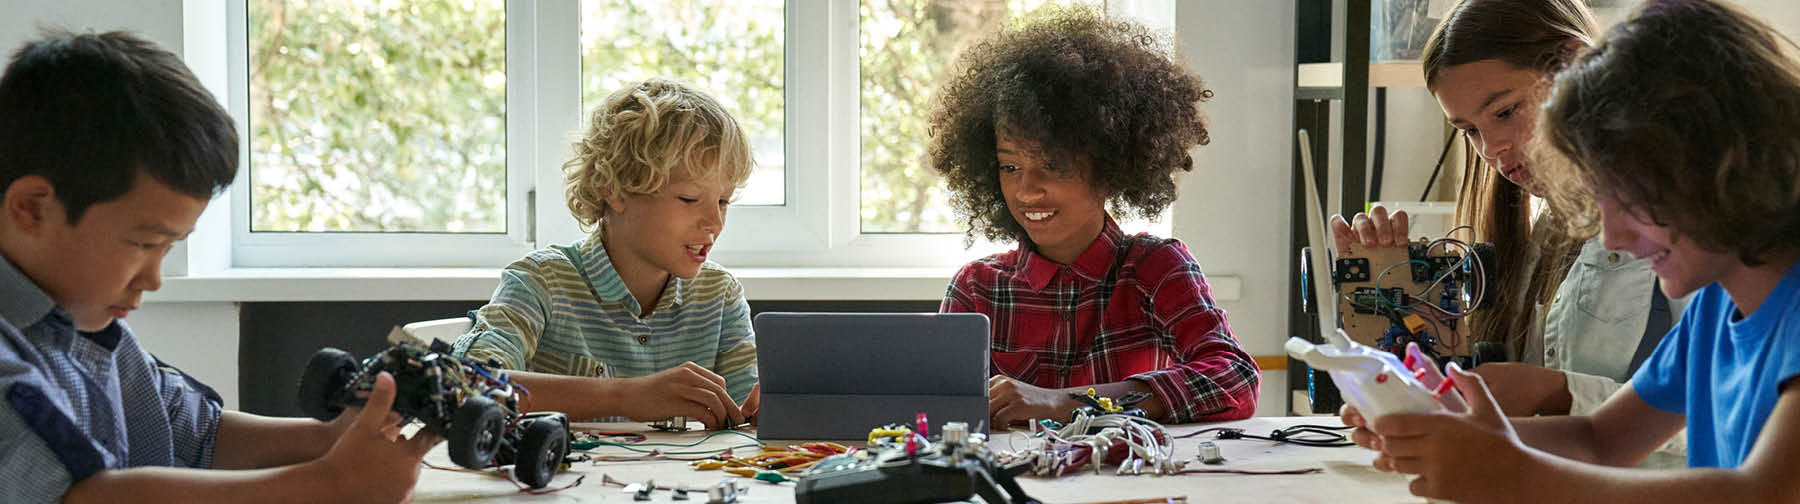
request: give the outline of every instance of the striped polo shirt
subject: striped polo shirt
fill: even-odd
[[[715,262],[705,262],[695,279],[669,278],[651,315],[640,317],[641,308],[613,266],[597,233],[571,245],[539,249],[506,267],[490,303],[478,310],[473,328],[456,342],[453,353],[480,361],[495,360],[504,368],[572,376],[601,377],[634,377],[650,375],[691,361],[716,373],[727,381],[727,391],[735,401],[743,402],[758,379],[754,341],[749,308],[738,281]]]

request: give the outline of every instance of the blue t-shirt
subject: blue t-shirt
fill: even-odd
[[[1752,449],[1786,382],[1800,373],[1800,264],[1792,265],[1760,307],[1748,317],[1736,321],[1737,306],[1717,282],[1698,290],[1681,319],[1631,380],[1635,391],[1645,402],[1659,409],[1687,416],[1689,467],[1738,468]]]

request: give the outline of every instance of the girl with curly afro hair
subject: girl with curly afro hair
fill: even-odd
[[[952,282],[940,311],[984,313],[991,321],[990,414],[996,425],[1048,418],[1066,422],[1081,404],[1072,396],[1089,391],[1112,398],[1143,391],[1151,397],[1139,404],[1151,418],[1178,423],[1246,418],[1254,413],[1259,384],[1258,368],[1236,341],[1197,264],[1181,241],[1145,235],[1125,236],[1107,209],[1125,216],[1156,217],[1176,199],[1175,172],[1193,170],[1189,150],[1210,141],[1200,104],[1213,96],[1201,80],[1178,63],[1168,40],[1133,22],[1107,18],[1092,8],[1050,6],[1032,13],[977,42],[959,56],[955,76],[942,86],[931,121],[930,165],[946,178],[956,210],[967,221],[969,237],[1017,241],[1019,248],[964,265]]]

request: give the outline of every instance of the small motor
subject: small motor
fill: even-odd
[[[942,442],[948,445],[960,445],[966,443],[968,439],[968,425],[964,422],[947,422],[942,429]]]
[[[677,416],[667,419],[651,422],[649,426],[660,431],[667,432],[686,432],[692,429],[689,426],[690,418]]]
[[[1196,459],[1204,464],[1213,465],[1217,465],[1222,464],[1225,460],[1222,455],[1220,447],[1215,443],[1211,441],[1202,441],[1199,445]]]
[[[748,487],[740,487],[737,481],[733,480],[719,481],[707,490],[708,504],[730,504],[738,502],[741,494],[747,492]]]

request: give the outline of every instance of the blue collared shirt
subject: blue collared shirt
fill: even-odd
[[[58,502],[69,487],[102,470],[144,466],[209,467],[221,412],[220,400],[213,391],[179,371],[161,364],[138,344],[128,327],[120,320],[93,334],[76,330],[71,316],[5,258],[0,257],[0,502]]]

